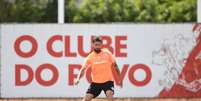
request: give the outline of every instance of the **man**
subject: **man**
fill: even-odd
[[[102,38],[99,36],[95,36],[94,38],[93,36],[92,43],[93,51],[88,55],[75,81],[76,86],[79,82],[80,78],[84,75],[84,71],[88,68],[91,68],[92,73],[91,71],[92,82],[86,93],[86,95],[83,99],[83,101],[91,101],[92,99],[98,97],[102,90],[103,90],[105,94],[108,99],[108,101],[113,101],[114,89],[114,80],[113,75],[114,75],[112,71],[116,72],[120,78],[120,72],[114,58],[109,50],[105,49],[102,48],[102,43],[103,45]],[[119,82],[119,83],[122,88],[122,81]]]

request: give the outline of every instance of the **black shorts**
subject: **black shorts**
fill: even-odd
[[[94,98],[100,95],[101,91],[103,90],[106,95],[106,91],[109,90],[113,91],[114,94],[114,82],[112,81],[108,81],[104,83],[94,83],[92,82],[89,87],[86,93],[93,94],[94,96]]]

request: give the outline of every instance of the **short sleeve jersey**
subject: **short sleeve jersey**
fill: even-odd
[[[103,83],[109,81],[114,81],[112,73],[112,65],[115,61],[115,60],[111,52],[107,49],[101,49],[101,52],[97,54],[96,52],[91,52],[87,57],[84,62],[83,67],[84,65],[87,69],[88,68],[90,67],[92,71],[91,72],[92,82],[99,83]]]

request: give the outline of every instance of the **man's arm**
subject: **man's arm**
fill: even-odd
[[[116,62],[115,63],[114,61],[113,66],[120,77],[120,71]]]
[[[78,75],[76,79],[74,84],[77,85],[78,84],[80,79],[83,77],[86,67],[84,65],[80,70]]]
[[[120,87],[123,87],[123,83],[122,83],[120,71],[116,62],[114,62],[113,65],[114,68],[117,73],[118,77],[120,81],[119,80]]]

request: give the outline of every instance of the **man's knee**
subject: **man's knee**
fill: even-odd
[[[91,101],[93,99],[93,95],[91,94],[87,94],[83,99],[82,101]]]
[[[110,90],[109,90],[105,92],[107,93],[106,94],[107,98],[113,98],[114,92]]]
[[[91,101],[91,99],[89,98],[85,98],[81,101]]]
[[[106,94],[108,101],[113,101],[113,97],[114,93],[113,91],[106,91]]]

